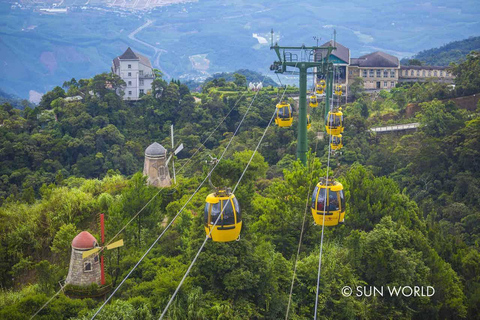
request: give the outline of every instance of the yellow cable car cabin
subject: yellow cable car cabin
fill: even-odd
[[[342,135],[334,135],[332,136],[331,145],[331,149],[334,150],[340,150],[343,146],[342,139]]]
[[[204,213],[205,230],[207,235],[211,232],[210,237],[214,242],[230,242],[239,239],[242,226],[241,213],[238,201],[232,193],[223,190],[207,195]],[[215,222],[219,216],[221,215],[216,225]]]
[[[307,116],[307,130],[311,128],[311,121],[309,113]]]
[[[322,81],[321,79],[319,83],[320,85],[324,90],[326,87],[326,81],[322,79]]]
[[[328,179],[328,185],[326,179],[322,179],[316,186],[312,195],[312,203],[311,210],[314,220],[317,225],[323,225],[324,221],[326,226],[334,226],[343,223],[345,215],[345,198],[342,184],[332,179]],[[325,217],[323,216],[325,211]]]
[[[290,105],[291,104],[285,103],[287,102],[283,102],[281,103],[276,105],[277,110],[275,119],[275,123],[280,127],[289,127],[292,125],[293,121],[292,109]]]
[[[342,89],[342,85],[338,84],[340,85],[336,85],[334,89],[334,94],[338,96],[341,96],[343,92]]]
[[[316,87],[315,93],[318,95],[323,95],[324,93],[324,88],[321,84],[317,84]]]
[[[329,111],[327,119],[326,128],[327,134],[335,135],[339,135],[344,131],[343,122],[343,114],[341,110],[343,109],[339,108],[338,111],[334,112]]]
[[[316,95],[311,95],[309,98],[309,106],[313,108],[319,107],[318,106],[318,101]]]

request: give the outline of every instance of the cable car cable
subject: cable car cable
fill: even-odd
[[[326,206],[327,200],[324,201],[323,221],[322,226],[321,237],[319,257],[319,262],[317,280],[316,292],[314,320],[318,319],[317,318],[318,302],[319,288],[321,272],[322,260],[323,249],[324,233],[325,222],[326,210]],[[329,138],[328,151],[326,179],[326,190],[325,195],[328,200],[328,181],[330,164],[331,148],[332,133],[330,133]],[[333,109],[333,98],[330,105],[330,111],[334,110]],[[333,77],[335,77],[335,68]]]
[[[163,311],[159,319],[163,319],[167,311],[177,294],[186,278],[190,272],[192,268],[199,256],[210,236],[214,228],[210,228],[210,233],[206,236],[204,241],[199,249],[180,282],[169,301]],[[276,109],[274,111],[271,118],[265,130],[250,159],[241,175],[234,188],[232,192],[233,193],[235,192],[242,179],[255,155],[267,132],[276,114]],[[225,205],[222,210],[218,216],[213,226],[215,227],[223,213],[226,207]],[[282,94],[282,100],[285,93],[286,89],[285,87],[284,94]]]
[[[93,320],[105,306],[113,296],[143,260],[165,233],[188,204],[193,198],[207,180],[209,175],[213,172],[222,159],[239,130],[257,97],[259,91],[257,91],[245,113],[235,131],[220,157],[218,161],[211,170],[207,176],[197,188],[187,201],[173,218],[167,226],[142,256],[140,259],[130,271],[127,275],[114,290],[111,294],[100,307],[92,317],[91,320]]]
[[[313,175],[313,171],[312,166],[314,162],[315,156],[317,151],[318,143],[319,139],[317,138],[316,146],[313,155],[312,161],[310,163],[310,171],[311,171],[309,188],[307,190],[307,196],[301,231],[295,260],[294,268],[290,290],[286,313],[285,320],[288,320],[289,310],[290,308],[293,291],[294,281],[296,273],[298,259],[300,252],[301,244],[303,237],[304,228],[306,219],[306,215],[308,210],[308,203],[310,199],[310,191],[312,187]]]
[[[180,173],[185,167],[200,150],[205,144],[208,140],[216,131],[220,126],[227,118],[236,106],[241,99],[248,91],[244,91],[240,97],[237,100],[234,105],[227,114],[204,141],[200,147],[196,151],[179,170]],[[108,241],[106,245],[111,244],[121,232],[153,201],[154,197],[155,199],[160,193],[160,192],[164,190],[163,187],[150,199],[130,220]],[[39,309],[36,312],[30,319],[32,319],[42,310],[63,290],[63,286]],[[176,191],[178,187],[175,187],[170,194],[172,194]],[[263,81],[265,80],[266,76],[265,74]],[[103,248],[99,251],[99,252],[103,251]],[[207,97],[212,93],[210,92]]]

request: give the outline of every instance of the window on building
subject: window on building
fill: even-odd
[[[387,78],[388,76],[388,70],[384,70],[383,75],[384,78]]]
[[[443,77],[444,76],[444,72],[442,71],[440,71],[440,76]]]
[[[369,77],[374,77],[374,71],[375,70],[371,69],[369,71]]]
[[[131,77],[131,72],[128,72],[128,76]]]
[[[132,81],[128,81],[128,85],[131,86],[132,85]]]
[[[139,70],[139,75],[142,76],[143,76],[143,70]]]
[[[417,70],[417,75],[416,73],[417,77],[420,76],[420,70]]]
[[[428,71],[428,76],[431,77],[431,71]]]
[[[98,254],[94,256],[94,263],[98,263],[99,262],[99,258]]]
[[[426,76],[426,72],[424,69],[422,72],[422,76],[425,77]]]
[[[391,70],[390,73],[391,77],[394,78],[395,76],[395,70]]]
[[[434,75],[436,78],[437,74],[437,71],[434,71]]]
[[[363,77],[366,78],[367,76],[367,70],[363,70]]]
[[[144,89],[139,89],[140,96],[141,95],[145,94],[144,93]]]
[[[387,87],[387,81],[384,81],[384,87]]]
[[[414,70],[411,70],[411,71],[410,75],[413,76],[414,76]]]
[[[128,95],[132,95],[132,91],[128,91]]]
[[[377,78],[381,77],[381,70],[376,70],[376,76]]]
[[[128,69],[131,69],[131,64],[128,64]]]
[[[144,84],[144,80],[142,79],[139,80],[139,85],[143,86]]]
[[[391,81],[391,87],[395,87],[395,82],[393,81]]]
[[[91,262],[85,262],[84,265],[84,272],[90,272],[92,271],[92,267]]]

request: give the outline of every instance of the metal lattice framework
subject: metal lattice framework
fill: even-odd
[[[308,145],[307,134],[307,105],[306,101],[307,91],[307,74],[324,75],[326,82],[326,107],[329,106],[332,97],[333,81],[333,62],[329,62],[330,53],[337,48],[334,46],[316,46],[308,47],[304,45],[297,47],[292,47],[288,46],[282,47],[277,43],[273,44],[273,31],[272,29],[271,45],[270,49],[275,51],[278,58],[269,68],[276,73],[282,73],[289,72],[288,68],[294,68],[298,69],[299,79],[299,105],[298,124],[297,157],[306,166]],[[329,111],[327,107],[325,109],[325,119]],[[314,69],[311,71],[307,70]]]

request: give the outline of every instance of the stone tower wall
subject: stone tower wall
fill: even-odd
[[[80,286],[87,286],[93,283],[101,284],[101,273],[100,258],[97,262],[93,261],[96,255],[92,255],[85,259],[82,258],[82,254],[84,251],[72,248],[72,252],[71,257],[68,275],[66,280],[66,284],[70,284]],[[84,262],[90,262],[92,267],[92,271],[84,271]]]
[[[143,174],[148,177],[147,184],[157,187],[167,187],[171,186],[171,179],[169,173],[168,167],[166,166],[166,162],[164,157],[160,158],[152,158],[145,155],[145,158]]]

